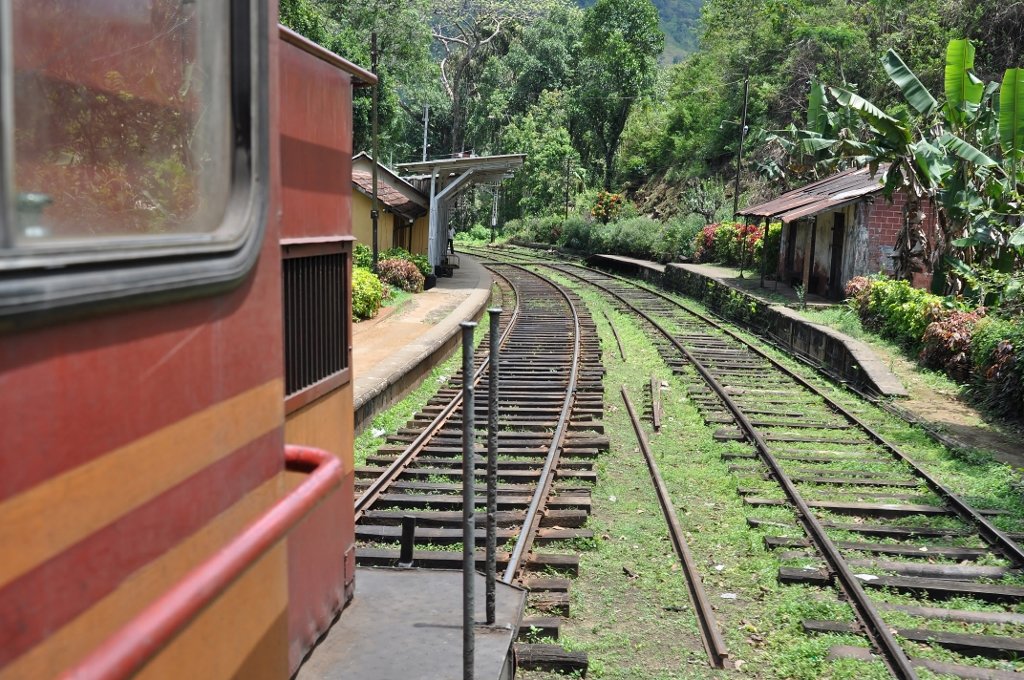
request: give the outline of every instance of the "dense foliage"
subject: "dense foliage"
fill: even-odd
[[[378,261],[378,275],[383,282],[407,292],[418,293],[423,291],[425,278],[418,268],[410,261],[398,258],[389,258]]]
[[[353,315],[358,319],[369,319],[376,315],[384,301],[387,292],[385,286],[373,272],[368,269],[356,266],[352,271],[352,307]]]
[[[951,377],[970,386],[980,403],[993,413],[1014,418],[1024,417],[1024,317],[992,314],[984,308],[971,310],[961,308],[943,298],[913,288],[905,281],[892,280],[882,276],[853,278],[845,287],[851,306],[858,311],[863,324],[915,351],[920,350],[920,360],[927,366],[945,371]]]

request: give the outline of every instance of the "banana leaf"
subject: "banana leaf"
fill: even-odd
[[[1016,247],[1024,246],[1024,225],[1017,227],[1011,235],[1009,242],[1010,245]]]
[[[966,112],[977,109],[981,102],[984,86],[971,72],[974,66],[975,49],[968,39],[950,40],[947,47],[945,73],[946,112],[949,119],[955,123],[964,122]]]
[[[820,134],[824,134],[828,119],[827,112],[825,108],[825,90],[823,85],[816,80],[811,82],[808,104],[808,116],[807,121],[809,130]]]
[[[933,188],[939,185],[943,177],[953,168],[947,161],[942,148],[932,144],[927,140],[922,139],[911,146],[917,171],[917,175],[923,186]]]
[[[890,49],[882,58],[882,64],[889,76],[900,89],[908,103],[922,115],[927,116],[934,112],[939,104],[927,90],[917,77],[906,65],[900,57],[894,50]]]
[[[1000,91],[999,100],[999,119],[998,123],[1000,142],[1006,157],[1015,160],[1024,155],[1024,68],[1013,68],[1006,70]]]
[[[938,141],[941,146],[963,159],[982,167],[998,167],[998,163],[978,149],[966,141],[957,136],[947,132]]]
[[[829,92],[840,105],[854,110],[892,144],[898,148],[905,147],[911,140],[911,130],[897,120],[858,95],[840,88],[830,87]]]

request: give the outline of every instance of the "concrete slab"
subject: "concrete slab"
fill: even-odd
[[[295,680],[410,680],[449,680],[462,676],[462,571],[358,568],[355,576],[356,590],[353,601],[299,669]],[[526,590],[499,583],[496,594],[496,626],[477,625],[475,636],[474,677],[483,680],[497,680],[503,677],[525,608]],[[476,574],[476,621],[484,621],[484,576]]]
[[[478,319],[488,304],[491,294],[492,275],[476,260],[467,254],[460,254],[460,266],[451,278],[440,278],[436,287],[414,296],[397,309],[384,309],[376,318],[353,324],[353,355],[355,419],[357,431],[364,429],[376,414],[405,395],[438,363],[444,360],[459,343],[459,325],[462,321]]]

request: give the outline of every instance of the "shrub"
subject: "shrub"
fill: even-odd
[[[592,244],[593,224],[578,216],[571,216],[564,222],[559,240],[559,244],[569,249],[590,253],[595,251],[591,249]]]
[[[777,274],[778,266],[778,259],[777,255],[780,249],[782,232],[782,224],[777,222],[769,224],[767,234],[763,234],[761,239],[757,243],[755,250],[755,257],[754,261],[758,263],[757,266],[759,269],[761,260],[763,256],[763,250],[767,248],[767,253],[765,263],[765,274],[773,276]]]
[[[701,228],[699,221],[691,220],[674,219],[662,225],[661,229],[654,240],[652,254],[653,258],[663,262],[671,262],[683,258],[688,258],[692,256],[693,240],[696,234]]]
[[[478,243],[490,241],[490,228],[478,223],[472,225],[468,231],[456,233],[456,240]]]
[[[368,269],[372,269],[372,250],[369,246],[362,244],[356,244],[353,253],[353,266]]]
[[[425,280],[423,275],[414,263],[408,260],[396,258],[390,258],[378,261],[378,271],[380,279],[386,283],[397,287],[407,292],[416,293],[422,292]]]
[[[625,201],[624,195],[601,190],[597,194],[593,205],[590,210],[591,216],[604,223],[610,222],[618,218],[620,212]]]
[[[923,348],[920,354],[920,360],[927,367],[944,370],[951,378],[965,383],[970,377],[972,364],[971,359],[971,343],[977,323],[984,317],[985,311],[982,307],[971,312],[955,310],[932,322],[926,327],[923,337]]]
[[[844,288],[844,294],[850,304],[858,303],[863,296],[869,291],[871,284],[871,279],[864,276],[857,276],[850,279],[846,284]]]
[[[718,226],[714,233],[712,243],[712,261],[724,264],[735,264],[739,262],[740,244],[738,239],[740,235],[736,225],[732,223],[723,223]]]
[[[367,268],[355,267],[352,273],[352,309],[355,316],[360,319],[367,319],[375,316],[382,304],[385,297],[385,287],[378,277]]]
[[[380,254],[380,259],[399,259],[406,260],[413,263],[424,277],[430,274],[432,269],[426,256],[418,254],[413,254],[400,247],[393,247]]]
[[[554,216],[547,216],[543,217],[527,217],[520,220],[510,220],[506,225],[506,231],[510,232],[516,237],[527,241],[552,245],[558,243],[561,235],[562,218]]]
[[[1019,418],[1024,416],[1024,318],[1002,319],[989,317],[979,322],[974,331],[971,346],[971,357],[975,367],[975,391],[983,405],[999,415]]]
[[[694,259],[699,262],[708,262],[714,260],[714,242],[715,234],[720,226],[717,223],[704,226],[694,239]]]
[[[945,306],[943,298],[919,289],[914,288],[906,281],[889,279],[883,276],[872,277],[870,289],[861,297],[859,307],[863,323],[869,327],[915,351],[920,347],[925,329],[928,324],[942,317]]]
[[[619,221],[613,224],[608,237],[607,249],[616,254],[646,258],[650,257],[653,250],[654,243],[661,230],[661,225],[655,220],[645,217],[637,217]]]

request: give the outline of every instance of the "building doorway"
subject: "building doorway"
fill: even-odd
[[[834,213],[834,221],[832,229],[831,252],[831,258],[829,275],[828,298],[835,300],[841,299],[843,294],[843,273],[842,269],[843,257],[843,246],[845,238],[845,213]]]

